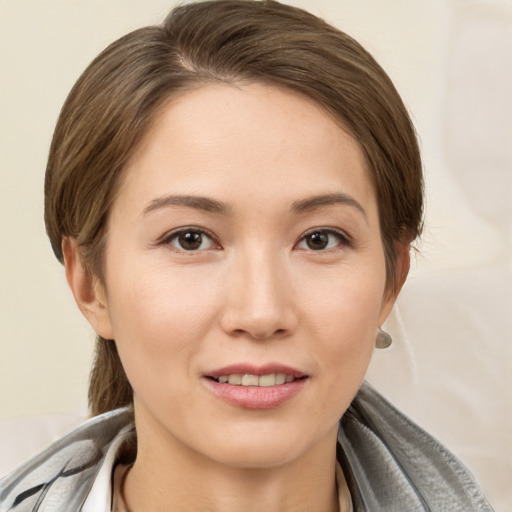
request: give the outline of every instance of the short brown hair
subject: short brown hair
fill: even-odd
[[[306,11],[269,0],[214,0],[180,6],[172,10],[162,25],[143,28],[130,33],[111,44],[90,64],[70,92],[59,117],[50,150],[45,183],[45,219],[47,231],[55,253],[62,262],[61,246],[63,237],[75,237],[82,251],[84,263],[101,281],[104,277],[103,252],[108,215],[127,161],[165,101],[176,93],[216,81],[232,82],[249,81],[273,84],[299,92],[315,100],[348,129],[361,146],[367,160],[369,175],[377,196],[383,247],[385,251],[388,286],[394,286],[398,243],[411,243],[421,231],[423,190],[421,163],[415,131],[405,107],[390,79],[368,52],[349,36]],[[99,338],[89,387],[89,401],[93,415],[133,402],[132,391],[121,364],[114,342]]]

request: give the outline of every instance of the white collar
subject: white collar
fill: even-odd
[[[81,512],[110,512],[112,499],[112,476],[115,462],[119,453],[122,444],[125,440],[127,435],[131,435],[133,430],[133,425],[128,425],[120,431],[108,449],[105,457],[99,471],[96,476],[92,487],[82,507]]]

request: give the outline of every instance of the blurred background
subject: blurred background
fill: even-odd
[[[475,474],[497,511],[512,511],[512,0],[299,0],[286,2],[310,10],[358,39],[389,72],[411,113],[421,140],[426,177],[427,201],[425,234],[413,259],[412,273],[386,326],[395,342],[387,351],[376,351],[367,379],[402,410],[453,450]],[[52,133],[61,105],[74,82],[93,57],[114,39],[135,28],[160,22],[176,1],[163,0],[0,0],[0,475],[87,415],[86,393],[94,335],[76,307],[65,281],[63,269],[55,260],[45,234],[43,219],[43,188],[45,164]],[[8,441],[11,433],[23,440],[17,447]]]

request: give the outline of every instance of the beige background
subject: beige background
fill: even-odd
[[[368,379],[402,409],[453,449],[477,476],[498,511],[512,511],[512,93],[512,0],[306,0],[289,2],[315,12],[359,39],[376,57],[392,77],[412,113],[421,138],[427,177],[427,222],[425,236],[410,279],[388,326],[396,341],[389,350],[376,353]],[[86,414],[86,387],[94,336],[74,305],[59,264],[55,260],[45,236],[42,215],[44,167],[52,130],[68,90],[89,61],[114,38],[142,25],[159,22],[174,3],[168,0],[0,0],[0,420],[12,426],[19,416],[71,413],[78,417]]]

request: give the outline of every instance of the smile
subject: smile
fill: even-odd
[[[279,385],[284,385],[282,384],[293,382],[296,378],[292,375],[288,375],[284,373],[273,373],[261,376],[250,374],[235,374],[219,376],[216,381],[222,384],[226,383],[231,385],[240,386],[245,386],[268,387]]]
[[[287,402],[302,391],[309,379],[308,375],[297,369],[279,364],[269,364],[262,366],[255,366],[248,364],[236,364],[203,375],[203,384],[220,399],[232,406],[244,409],[271,409]]]

